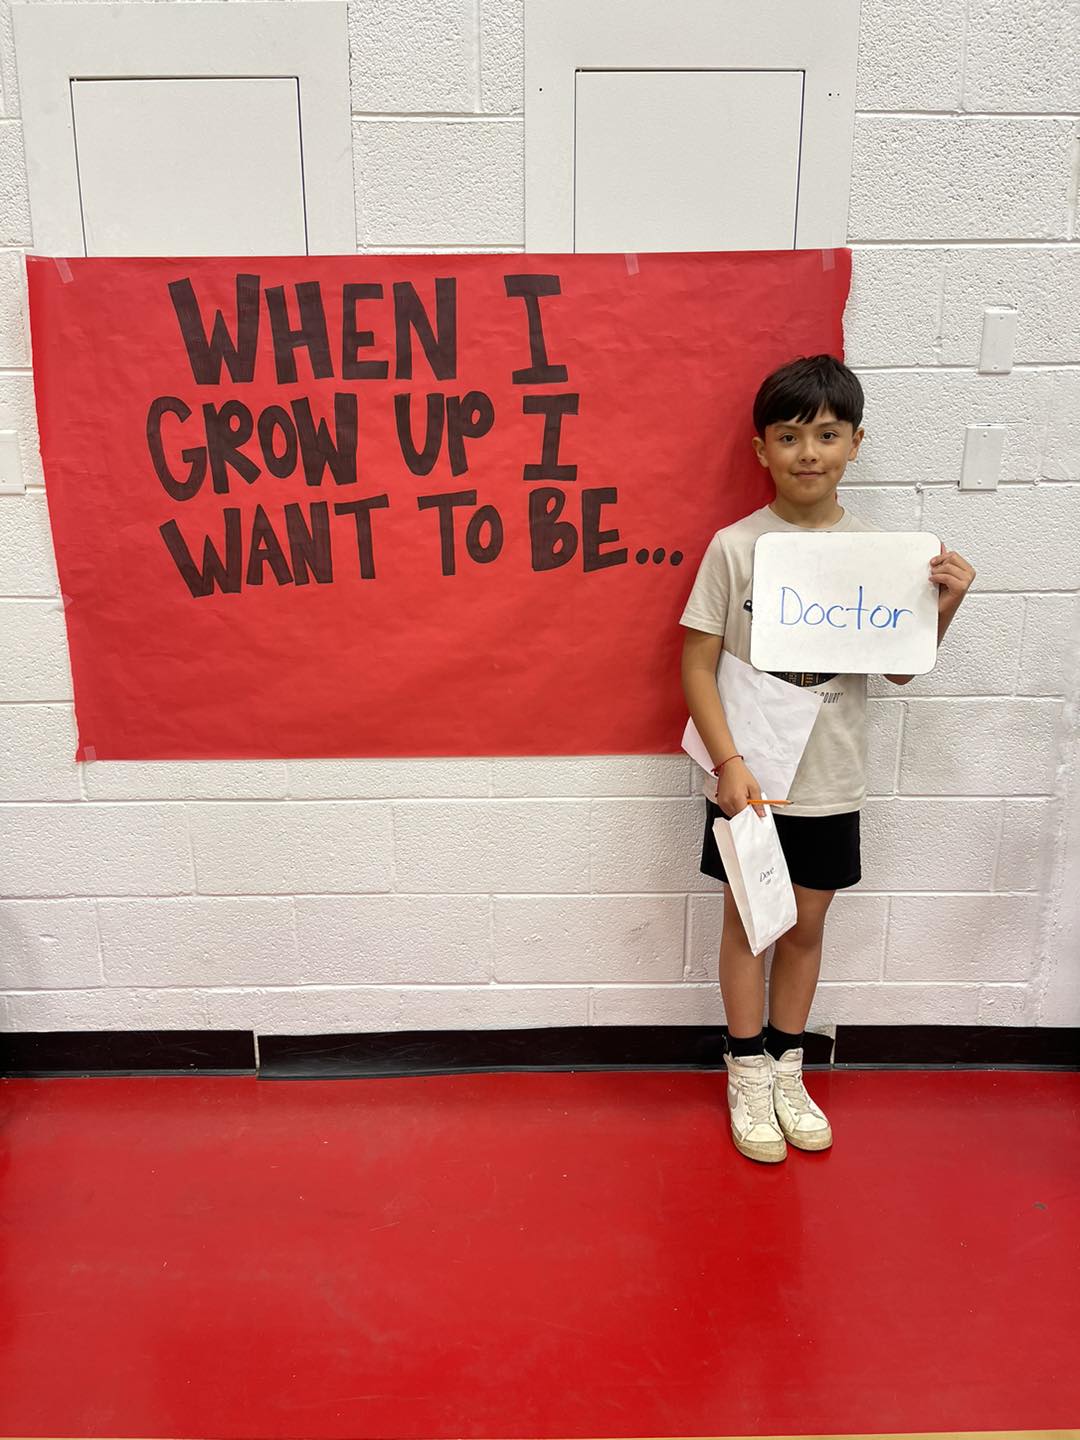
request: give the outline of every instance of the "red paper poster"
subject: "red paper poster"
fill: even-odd
[[[69,638],[81,759],[634,753],[677,752],[684,723],[678,618],[711,534],[771,498],[771,482],[752,454],[751,401],[764,374],[798,355],[842,351],[842,315],[851,276],[847,250],[737,253],[28,260],[36,393],[49,509]]]

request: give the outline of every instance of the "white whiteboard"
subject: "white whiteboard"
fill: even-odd
[[[924,532],[887,533],[798,532],[767,533],[755,544],[750,662],[761,671],[922,674],[934,668],[937,650],[938,587],[929,579],[929,561],[941,551],[938,537]]]

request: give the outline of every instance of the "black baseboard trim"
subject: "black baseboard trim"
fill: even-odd
[[[252,1075],[267,1080],[399,1077],[463,1073],[605,1070],[724,1070],[725,1030],[720,1026],[597,1026],[518,1029],[393,1032],[294,1036],[258,1036],[248,1031],[103,1031],[11,1033],[0,1035],[0,1075],[15,1078],[175,1075],[179,1074]],[[804,1043],[804,1064],[809,1068],[1080,1069],[1080,1027],[1045,1027],[837,1025],[835,1038],[808,1031]]]
[[[160,1030],[156,1031],[84,1031],[7,1033],[0,1036],[0,1075],[31,1078],[198,1074],[256,1074],[255,1036],[251,1031],[200,1030],[196,1031]]]

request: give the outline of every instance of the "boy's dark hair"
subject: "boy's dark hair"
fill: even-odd
[[[837,420],[850,422],[854,431],[859,428],[863,416],[864,394],[858,378],[847,366],[831,355],[821,354],[811,357],[801,357],[772,372],[761,384],[754,402],[753,416],[756,435],[763,438],[767,425],[787,421],[808,423],[823,409],[830,409]]]

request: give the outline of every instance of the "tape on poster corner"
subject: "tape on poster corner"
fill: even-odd
[[[52,257],[61,280],[64,284],[73,282],[73,275],[69,264],[66,258],[62,257]]]
[[[821,254],[823,271],[830,271],[835,268],[835,250],[831,248],[827,249],[822,249]]]
[[[74,603],[72,597],[62,592],[61,591],[60,596],[59,608],[65,611]]]
[[[637,253],[628,253],[624,256],[628,275],[635,275],[639,273],[639,263]]]
[[[85,745],[80,748],[82,748],[82,757],[85,762],[94,762],[97,758],[95,746]]]

